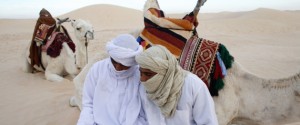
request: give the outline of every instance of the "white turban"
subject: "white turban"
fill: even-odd
[[[119,35],[115,38],[106,44],[106,49],[111,58],[113,58],[116,62],[120,63],[125,66],[132,66],[137,65],[137,64],[135,60],[135,56],[143,51],[142,45],[141,47],[136,40],[132,35],[126,34],[123,34]]]

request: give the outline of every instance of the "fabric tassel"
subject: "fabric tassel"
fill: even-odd
[[[220,94],[218,93],[219,91],[220,90],[224,87],[224,83],[222,79],[223,78],[218,78],[220,79],[215,79],[211,80],[211,87],[209,89],[211,96],[217,96]]]
[[[215,84],[214,88],[217,92],[217,97],[218,95],[218,91],[222,89],[224,87],[224,83],[222,78],[218,78],[215,82]]]
[[[218,58],[217,60],[216,58],[213,65],[214,65],[211,75],[210,73],[210,85],[209,89],[211,96],[217,96],[219,95],[218,92],[220,90],[224,87],[224,83],[222,79],[225,76],[222,74],[222,70],[220,65],[219,64]]]
[[[220,44],[219,47],[219,52],[221,56],[221,58],[223,61],[225,65],[226,69],[228,69],[232,67],[232,63],[234,62],[234,57],[230,55],[230,54],[226,47],[222,44]]]
[[[215,68],[215,69],[213,78],[216,79],[225,77],[222,75],[222,70],[219,64],[219,63],[218,59],[215,59],[215,64],[214,62]]]
[[[220,65],[223,77],[227,75],[227,71],[225,65],[220,56],[220,54],[221,53],[217,52],[217,56],[216,56],[218,60],[219,64]]]

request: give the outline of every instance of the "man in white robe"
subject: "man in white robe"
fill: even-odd
[[[145,115],[147,121],[149,125],[218,125],[214,104],[213,100],[204,82],[195,75],[189,72],[182,69],[178,63],[174,55],[171,54],[165,47],[158,45],[159,46],[154,46],[146,50],[142,53],[136,56],[136,60],[140,67],[141,79],[140,94]]]
[[[107,43],[106,48],[108,53],[110,57],[95,63],[89,71],[85,80],[83,91],[82,110],[77,125],[131,125],[144,124],[142,119],[140,119],[139,114],[141,110],[141,101],[139,95],[139,82],[140,78],[139,69],[137,64],[135,60],[136,55],[143,51],[142,47],[136,41],[134,37],[128,34],[123,34],[118,36],[111,41]]]

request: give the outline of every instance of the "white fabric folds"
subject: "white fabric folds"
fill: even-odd
[[[131,66],[128,70],[120,71],[115,70],[109,57],[94,64],[89,71],[85,80],[83,91],[82,110],[77,125],[143,125],[144,121],[143,118],[140,118],[139,115],[141,108],[141,103],[138,91],[139,85],[139,76],[138,66]]]

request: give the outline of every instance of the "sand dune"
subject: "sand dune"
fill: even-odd
[[[69,17],[73,19],[76,19],[81,18],[87,20],[89,20],[94,26],[96,31],[103,30],[114,30],[112,29],[121,30],[126,30],[143,26],[143,23],[142,12],[140,11],[128,8],[111,5],[101,4],[97,5],[93,5],[88,7],[81,8],[79,9],[63,15],[59,17]]]
[[[223,43],[229,50],[235,58],[239,62],[250,71],[260,76],[267,78],[281,78],[289,76],[300,71],[300,41],[300,25],[299,21],[300,17],[300,11],[281,11],[262,8],[253,11],[243,12],[200,13],[198,31],[201,37]],[[69,107],[68,100],[73,94],[74,87],[69,77],[61,83],[53,83],[46,80],[43,73],[24,73],[21,69],[22,64],[21,55],[31,39],[36,20],[21,20],[0,19],[0,55],[1,59],[0,76],[1,81],[0,108],[0,124],[3,125],[71,125],[76,123],[79,113],[79,109]],[[58,17],[69,17],[73,19],[80,19],[88,20],[94,25],[95,31],[95,39],[89,45],[89,60],[99,51],[104,51],[104,46],[107,41],[119,34],[128,32],[137,28],[143,28],[143,19],[141,11],[110,5],[93,5],[73,11]],[[73,40],[76,40],[73,34],[73,30],[68,22],[65,25],[69,31]],[[183,14],[171,14],[167,16],[180,16]]]

